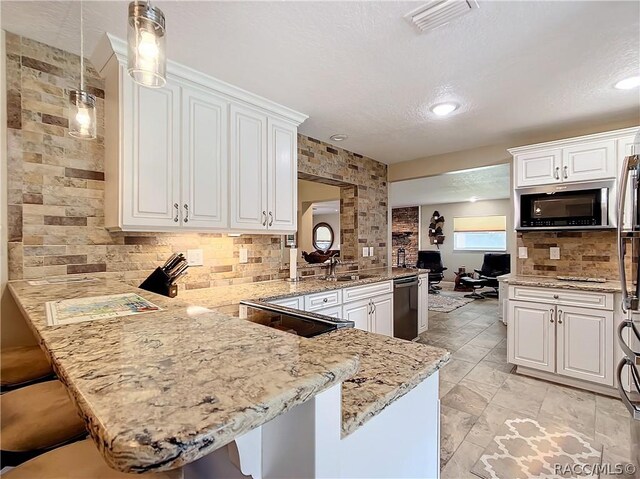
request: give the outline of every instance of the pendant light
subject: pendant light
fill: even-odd
[[[164,86],[166,82],[165,19],[163,12],[158,8],[152,6],[150,1],[136,1],[129,3],[128,18],[128,72],[135,82],[141,85],[153,88],[159,88]]]
[[[75,89],[70,91],[69,96],[70,105],[69,112],[69,135],[76,138],[83,139],[96,139],[96,97],[85,90],[84,77],[84,40],[83,5],[82,0],[80,2],[80,89]]]

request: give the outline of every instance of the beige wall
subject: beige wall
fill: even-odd
[[[312,231],[315,224],[313,212],[311,206],[313,202],[340,200],[340,187],[304,180],[298,180],[298,235],[297,239],[298,249],[302,251],[312,252],[314,249],[312,242]],[[339,238],[339,228],[337,234]]]
[[[320,223],[326,223],[330,225],[333,231],[334,237],[334,241],[331,249],[336,250],[340,250],[340,213],[334,213],[332,214],[313,214],[313,227]]]
[[[513,142],[464,150],[407,161],[389,165],[388,172],[389,181],[393,182],[436,175],[448,172],[462,170],[484,166],[488,166],[511,162],[511,157],[506,149],[519,146],[614,130],[638,125],[638,118],[636,114],[618,121],[581,123],[572,127],[564,128],[545,133],[533,132],[522,135],[520,139]]]
[[[495,200],[479,201],[474,203],[468,202],[428,205],[421,205],[421,229],[420,236],[421,250],[437,250],[436,246],[429,243],[428,230],[431,217],[435,209],[446,218],[443,230],[446,237],[444,244],[439,246],[444,264],[448,269],[445,273],[445,280],[452,281],[456,278],[454,272],[464,265],[469,272],[475,269],[480,269],[482,265],[484,252],[454,251],[453,234],[453,217],[480,216],[503,215],[507,217],[507,253],[511,253],[511,260],[513,265],[516,249],[516,237],[509,227],[513,224],[511,202],[508,198],[503,200]]]

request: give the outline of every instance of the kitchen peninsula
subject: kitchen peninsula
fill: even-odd
[[[301,338],[206,308],[216,306],[215,293],[209,303],[188,296],[170,299],[111,280],[100,279],[79,284],[33,285],[26,281],[10,282],[10,290],[85,420],[87,428],[109,464],[119,470],[135,472],[166,470],[186,465],[185,477],[211,477],[212,472],[229,477],[233,462],[244,474],[259,477],[372,477],[376,476],[437,477],[439,465],[438,370],[450,357],[446,350],[352,329],[340,330],[312,339]],[[164,310],[141,315],[50,327],[46,322],[45,302],[135,291]],[[256,300],[292,295],[284,291],[264,294],[271,288],[282,288],[283,280],[250,285],[260,292],[244,298]],[[387,269],[376,280],[401,274]],[[376,277],[359,281],[369,285]],[[304,282],[291,287],[305,288]],[[335,289],[346,285],[333,283]]]

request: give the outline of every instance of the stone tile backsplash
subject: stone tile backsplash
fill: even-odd
[[[524,246],[528,248],[528,259],[517,259],[518,273],[528,275],[593,277],[611,279],[617,279],[619,275],[618,271],[616,231],[564,231],[562,232],[527,232],[518,234],[518,246]],[[550,260],[549,247],[560,247],[560,260]]]
[[[8,145],[8,246],[10,279],[35,278],[56,275],[98,272],[137,285],[172,253],[195,248],[203,249],[205,266],[192,268],[181,287],[189,289],[287,277],[287,272],[282,269],[281,236],[253,235],[230,237],[225,234],[165,233],[110,233],[104,227],[104,98],[103,81],[89,64],[86,74],[88,89],[97,95],[98,139],[94,141],[77,140],[67,135],[68,89],[78,86],[79,56],[6,32],[6,69]],[[386,234],[387,172],[386,165],[308,137],[299,135],[299,169],[302,174],[350,184],[343,192],[343,207],[353,209],[353,223],[345,225],[351,250],[346,251],[363,266],[386,264]],[[363,238],[372,238],[376,247],[376,258],[361,258],[357,246]],[[248,249],[248,264],[239,263],[239,248]]]

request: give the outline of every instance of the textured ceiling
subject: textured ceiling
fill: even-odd
[[[425,2],[218,2],[156,1],[167,17],[169,58],[310,115],[300,131],[325,141],[335,132],[350,135],[340,146],[389,163],[492,144],[515,142],[526,133],[544,133],[599,118],[608,121],[638,117],[639,91],[616,91],[611,86],[618,80],[639,72],[640,2],[580,1],[555,2],[501,1],[480,1],[480,8],[433,32],[419,35],[403,16]],[[76,53],[79,49],[77,2],[1,1],[2,28]],[[127,2],[85,1],[88,54],[104,30],[126,39]],[[445,100],[458,101],[462,106],[450,119],[433,118],[427,106]]]
[[[450,203],[469,201],[473,196],[478,200],[506,199],[510,197],[510,164],[504,164],[495,166],[459,171],[436,176],[390,183],[389,190],[389,201],[391,207],[396,207]]]

